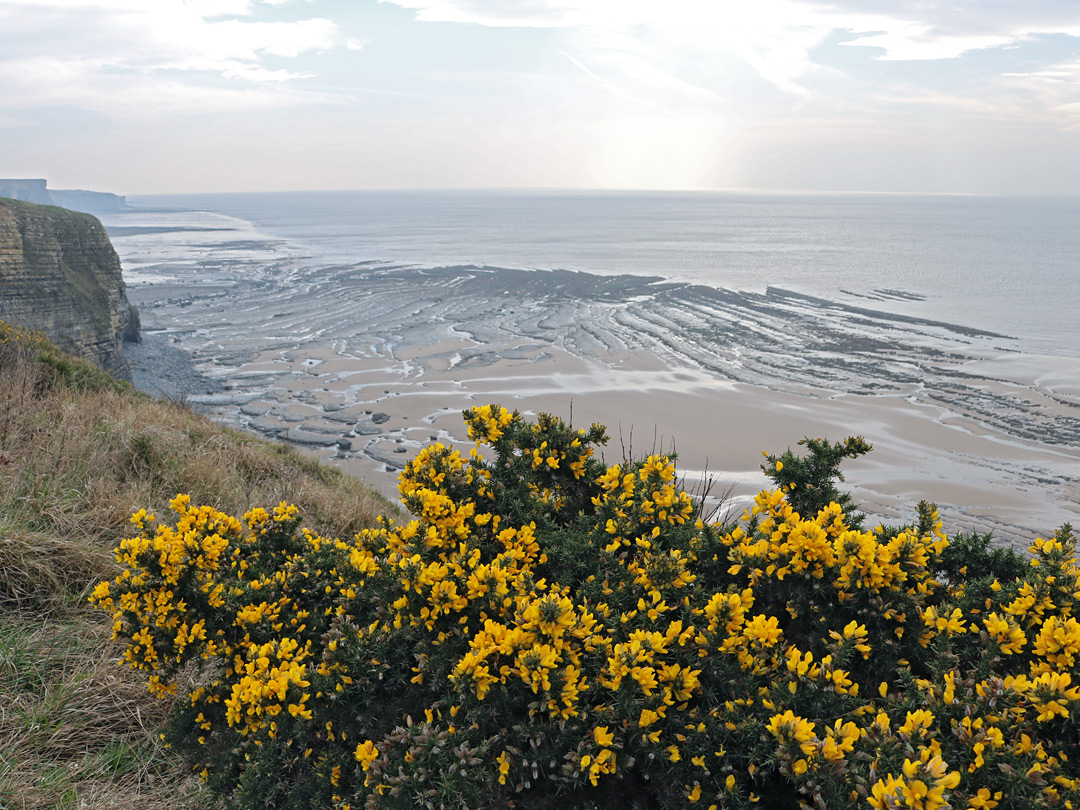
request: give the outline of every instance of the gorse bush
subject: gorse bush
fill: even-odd
[[[1030,564],[971,535],[952,553],[933,506],[921,503],[916,526],[861,530],[847,516],[835,488],[840,458],[869,450],[861,439],[811,445],[809,458],[770,457],[766,471],[780,488],[763,491],[737,525],[706,525],[663,455],[605,467],[592,453],[606,438],[600,426],[577,431],[544,415],[534,424],[494,404],[464,412],[471,438],[490,450],[467,457],[436,444],[420,452],[401,475],[401,499],[416,519],[331,540],[302,527],[292,506],[251,510],[241,520],[177,496],[171,522],[136,513],[135,535],[117,548],[124,572],[95,589],[92,599],[112,613],[127,665],[145,672],[150,688],[161,695],[181,690],[164,736],[233,807],[616,807],[1022,808],[1072,806],[1077,802],[1080,624],[1074,616],[1080,586],[1069,527],[1033,545]],[[804,515],[795,504],[819,505]]]

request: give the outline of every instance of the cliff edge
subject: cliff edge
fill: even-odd
[[[101,223],[95,217],[59,208],[0,198],[0,320],[44,333],[61,348],[91,360],[115,376],[130,380],[130,370],[122,349],[123,340],[139,340],[138,312],[127,300],[120,261]]]

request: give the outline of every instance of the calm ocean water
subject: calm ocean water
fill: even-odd
[[[770,286],[1016,336],[1028,350],[1048,354],[1080,354],[1075,308],[1080,296],[1080,198],[1040,198],[855,194],[588,192],[385,191],[381,192],[301,192],[131,197],[128,201],[141,208],[179,208],[206,212],[219,227],[240,227],[280,240],[310,267],[367,261],[397,262],[429,267],[469,264],[525,269],[570,269],[605,275],[647,275],[729,289],[761,291]]]

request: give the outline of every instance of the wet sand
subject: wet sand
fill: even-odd
[[[778,453],[808,435],[838,439],[858,433],[875,445],[874,453],[846,465],[846,484],[873,519],[911,521],[918,500],[936,500],[949,530],[992,530],[1001,541],[1021,545],[1080,514],[1080,358],[1032,355],[1008,336],[874,310],[875,300],[826,300],[775,289],[762,293],[728,291],[643,277],[477,267],[418,268],[371,263],[315,268],[287,258],[271,261],[246,242],[209,243],[181,260],[160,261],[134,237],[116,239],[124,262],[133,261],[129,295],[141,308],[144,327],[185,352],[219,391],[189,397],[222,420],[296,445],[331,460],[392,496],[398,472],[423,444],[437,440],[467,449],[460,411],[494,401],[532,415],[546,410],[582,426],[601,421],[613,437],[604,454],[609,462],[655,450],[676,451],[689,489],[708,471],[714,495],[730,491],[727,508],[738,512],[766,481],[759,468],[763,448]]]
[[[838,439],[860,433],[876,446],[872,454],[846,464],[847,487],[873,518],[910,522],[920,499],[938,502],[948,530],[993,530],[1000,541],[1023,546],[1080,513],[1080,358],[1069,348],[1061,355],[1034,354],[1018,339],[963,326],[897,314],[892,302],[919,302],[920,294],[893,288],[821,298],[784,291],[741,292],[630,275],[463,266],[429,268],[364,261],[328,267],[314,265],[304,246],[264,236],[244,221],[209,212],[127,213],[109,224],[148,337],[140,360],[145,389],[183,398],[224,422],[282,440],[330,460],[394,496],[397,472],[426,442],[439,441],[467,449],[460,410],[496,401],[532,416],[545,410],[581,426],[602,421],[612,438],[603,455],[610,462],[656,450],[677,451],[688,489],[697,490],[706,470],[715,495],[728,494],[727,510],[738,512],[766,481],[759,468],[761,450],[782,451],[807,434]]]

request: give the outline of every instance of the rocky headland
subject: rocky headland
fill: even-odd
[[[64,350],[93,361],[115,376],[130,379],[130,367],[123,351],[123,342],[139,340],[139,314],[127,299],[120,261],[101,223],[92,215],[0,197],[0,320],[42,332]]]

